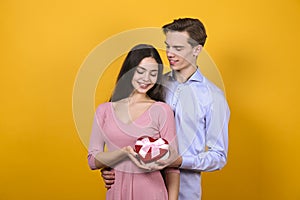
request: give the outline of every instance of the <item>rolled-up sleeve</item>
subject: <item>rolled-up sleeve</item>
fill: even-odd
[[[204,120],[205,128],[205,138],[201,138],[205,140],[206,150],[198,153],[199,154],[191,154],[191,152],[196,150],[190,149],[196,145],[205,146],[200,144],[199,145],[199,141],[203,142],[205,141],[197,140],[197,139],[193,141],[194,144],[190,146],[189,151],[183,154],[182,159],[183,157],[181,168],[185,169],[189,169],[203,171],[211,171],[218,170],[224,167],[227,161],[228,143],[228,125],[230,113],[229,108],[225,99],[222,93],[216,92],[211,93],[212,97],[211,103],[206,107],[206,111]],[[200,133],[201,129],[197,129],[196,138],[203,134]],[[194,122],[200,122],[201,120],[199,119]]]

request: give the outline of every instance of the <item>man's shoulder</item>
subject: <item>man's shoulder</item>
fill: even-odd
[[[223,90],[219,89],[221,88],[219,87],[213,82],[205,77],[204,80],[206,87],[211,91],[209,92],[218,93],[223,93]]]
[[[209,105],[215,101],[219,99],[224,99],[225,97],[223,90],[221,89],[215,84],[204,76],[202,76],[202,80],[200,81],[194,81],[189,84],[189,87],[195,96],[197,98],[194,98],[202,104],[200,105]]]
[[[201,93],[201,91],[206,94],[211,93],[223,93],[223,91],[213,82],[204,75],[198,70],[197,72],[199,72],[192,78],[194,79],[190,82],[190,86],[193,87],[197,88],[195,89],[200,89],[200,91],[197,91]]]

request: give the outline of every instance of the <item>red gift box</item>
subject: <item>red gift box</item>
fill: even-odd
[[[135,144],[135,150],[138,154],[141,160],[145,163],[149,163],[155,161],[156,161],[162,158],[167,154],[169,150],[169,146],[168,141],[162,138],[159,138],[155,139],[151,137],[145,136],[138,138]]]

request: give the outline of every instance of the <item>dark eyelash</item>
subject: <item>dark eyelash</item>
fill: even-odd
[[[136,70],[137,73],[139,74],[143,74],[145,72],[143,71]]]

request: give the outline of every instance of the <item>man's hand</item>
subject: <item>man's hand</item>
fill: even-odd
[[[113,184],[114,184],[115,176],[114,170],[110,168],[104,168],[102,169],[101,170],[101,177],[103,178],[105,185],[106,188],[109,189],[110,189]]]

